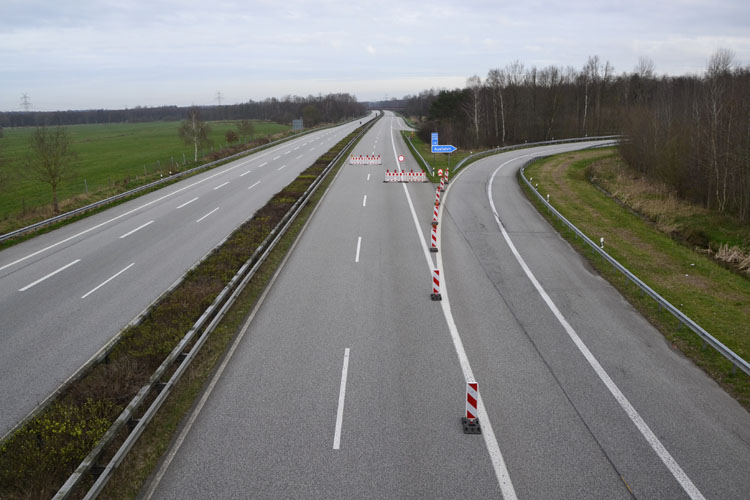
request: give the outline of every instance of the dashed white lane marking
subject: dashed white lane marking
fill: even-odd
[[[70,267],[81,261],[77,259],[72,262],[43,277],[24,287],[18,290],[22,292],[26,291],[36,285],[48,279]]]
[[[271,160],[276,160],[280,158],[281,157],[280,155],[275,157]]]
[[[250,186],[249,185],[248,190],[251,189],[261,183],[261,181],[258,181],[256,182]]]
[[[213,210],[195,221],[198,223],[200,222],[212,214],[219,210],[219,207],[218,207]]]
[[[217,190],[229,184],[229,182],[227,181],[213,188],[213,190]]]
[[[343,420],[343,415],[345,400],[345,395],[350,352],[350,348],[345,348],[341,380],[337,413],[334,436],[333,449],[338,451],[340,448],[341,436],[341,432]]]
[[[178,209],[180,209],[199,199],[199,197],[196,197],[176,207]]]
[[[283,165],[277,169],[277,171],[281,171],[282,169],[286,168],[286,165]]]
[[[154,222],[154,220],[152,220],[148,222],[124,234],[118,238],[123,239],[144,228],[148,226]]]
[[[240,177],[242,177],[250,173],[252,171],[250,170],[249,170],[245,172],[241,174],[240,173]]]
[[[134,263],[130,264],[123,269],[106,280],[82,296],[81,295],[81,299],[84,299],[120,275],[126,271],[134,265]]]
[[[303,155],[300,155],[295,158],[296,159],[298,159],[302,158]]]
[[[261,164],[257,167],[259,168],[264,166],[268,164],[268,162],[265,162]]]
[[[360,258],[360,253],[362,237],[360,236],[358,239],[355,258],[355,263],[358,263]]]
[[[368,195],[364,195],[363,202],[362,206],[364,207],[366,206],[367,196]]]

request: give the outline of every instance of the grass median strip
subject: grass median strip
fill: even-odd
[[[657,226],[638,214],[616,202],[586,179],[591,165],[618,161],[618,155],[613,148],[562,154],[538,161],[526,168],[526,178],[533,178],[533,184],[543,196],[550,195],[550,203],[594,242],[603,237],[606,251],[643,281],[741,357],[750,359],[750,280],[723,267],[709,257],[697,252],[659,230]],[[653,324],[663,333],[665,337],[716,380],[746,408],[750,409],[750,377],[738,370],[734,373],[732,364],[711,348],[704,347],[701,339],[687,328],[681,327],[679,322],[604,260],[571,232],[531,193],[526,184],[522,182],[523,189],[540,211],[561,234]]]
[[[0,497],[5,499],[47,497],[53,494],[103,434],[114,419],[210,303],[276,224],[357,131],[339,143],[275,196],[247,222],[232,234],[224,244],[187,275],[184,281],[158,304],[140,324],[126,331],[105,362],[96,366],[39,415],[7,439],[0,448]],[[183,380],[187,391],[171,396],[170,400],[181,400],[190,405],[197,389],[191,384],[212,370],[211,356],[220,355],[228,342],[220,343],[224,335],[234,336],[231,329],[222,325],[199,357],[209,359],[190,367],[190,372]],[[244,297],[257,297],[257,289],[255,283],[243,292]],[[176,425],[180,417],[168,413],[163,419]],[[236,304],[230,316],[243,317]],[[263,267],[273,263],[273,257]]]

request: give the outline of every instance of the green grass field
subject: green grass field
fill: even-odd
[[[103,190],[127,179],[158,176],[159,173],[167,173],[172,165],[172,161],[182,163],[184,157],[189,163],[193,157],[192,148],[184,144],[176,132],[181,122],[153,122],[109,124],[79,125],[65,127],[72,138],[73,149],[77,156],[70,175],[60,187],[59,196],[61,202],[78,196]],[[24,171],[24,160],[28,154],[29,138],[34,128],[5,128],[0,143],[0,221],[19,218],[24,214],[51,205],[51,190],[49,186],[36,180]],[[210,138],[214,149],[225,145],[224,133],[230,130],[236,130],[236,121],[210,122],[211,129]],[[255,130],[253,138],[270,135],[288,130],[289,126],[254,120]],[[63,210],[66,203],[61,203]]]
[[[750,359],[750,280],[738,273],[728,270],[708,256],[697,252],[659,230],[654,223],[620,205],[589,182],[585,173],[592,165],[618,162],[619,157],[613,149],[567,153],[536,162],[526,169],[526,178],[532,177],[542,195],[550,194],[550,203],[590,238],[597,242],[603,236],[605,250],[623,265],[706,330],[744,359]],[[730,363],[710,348],[703,348],[701,340],[685,327],[681,328],[676,320],[604,261],[601,257],[575,237],[529,193],[531,199],[559,232],[575,247],[646,317],[673,343],[737,397],[746,408],[750,408],[750,378],[739,371],[733,373]],[[709,227],[725,219],[720,214],[703,214]]]

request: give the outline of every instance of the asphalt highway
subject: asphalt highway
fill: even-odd
[[[529,157],[588,147],[588,143],[540,147],[502,154],[475,163],[451,181],[441,209],[437,255],[427,251],[435,188],[432,184],[383,183],[383,171],[396,169],[398,154],[405,155],[404,170],[417,167],[397,133],[404,124],[388,114],[364,137],[356,154],[382,154],[383,166],[344,166],[256,311],[252,315],[143,494],[143,498],[593,498],[686,498],[747,499],[750,495],[750,415],[697,368],[678,353],[544,221],[519,190],[516,172]],[[472,378],[479,383],[481,435],[464,435],[459,420],[464,415],[465,383]],[[441,268],[443,301],[430,301],[431,269]]]
[[[0,252],[0,436],[4,435],[155,300],[191,267],[322,154],[358,126],[359,120],[351,123],[306,135],[189,178]]]

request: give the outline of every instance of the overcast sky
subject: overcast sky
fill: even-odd
[[[349,92],[361,100],[377,100],[417,93],[424,89],[463,87],[468,76],[485,74],[518,58],[528,67],[554,65],[581,68],[590,54],[613,63],[616,73],[632,71],[641,55],[653,59],[658,74],[703,73],[708,58],[718,47],[734,50],[738,64],[750,65],[750,0],[665,0],[463,1],[381,0],[277,1],[187,0],[0,0],[0,111],[21,110],[21,94],[28,94],[33,110],[112,108],[166,105],[215,104],[218,90],[227,104],[287,95]]]

